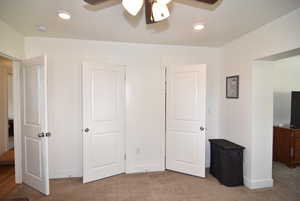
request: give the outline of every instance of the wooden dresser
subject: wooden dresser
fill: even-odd
[[[287,165],[288,167],[293,168],[300,164],[300,129],[293,129],[286,126],[287,127],[274,127],[273,136],[273,160],[276,161],[281,162]]]

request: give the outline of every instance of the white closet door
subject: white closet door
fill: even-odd
[[[185,66],[171,67],[167,68],[167,110],[166,119],[167,123],[166,132],[166,168],[172,170],[196,176],[205,177],[205,139],[206,105],[206,65],[193,65],[191,66]]]
[[[100,64],[91,64],[83,63],[83,123],[84,127],[83,132],[83,181],[84,183],[100,179],[122,173],[124,172],[125,156],[124,136],[125,128],[124,124],[125,122],[125,70],[123,66]]]
[[[22,63],[22,77],[21,75],[22,83],[21,81],[22,97],[22,152],[23,182],[46,195],[49,195],[49,185],[48,162],[48,138],[50,134],[48,131],[47,108],[47,65],[45,56],[43,56],[25,60]]]

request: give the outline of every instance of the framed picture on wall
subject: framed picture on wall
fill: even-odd
[[[226,98],[233,99],[238,99],[239,97],[239,75],[234,75],[236,76],[232,76],[226,77]]]

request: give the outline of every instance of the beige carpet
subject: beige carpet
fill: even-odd
[[[215,178],[208,174],[207,178],[203,179],[169,171],[156,173],[120,175],[87,184],[81,184],[81,179],[60,179],[51,181],[51,195],[46,197],[23,185],[18,187],[8,196],[9,198],[20,197],[29,197],[31,201],[300,201],[300,167],[294,169],[290,169],[280,164],[274,164],[274,176],[275,184],[274,188],[255,190],[250,190],[244,187],[226,187],[220,184]]]

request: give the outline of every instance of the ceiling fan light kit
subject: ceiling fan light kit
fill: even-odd
[[[168,10],[167,4],[171,2],[173,0],[122,0],[122,4],[126,11],[131,14],[131,15],[136,16],[143,6],[143,4],[145,4],[145,8],[146,24],[152,24],[163,20],[169,17],[170,15],[169,8]],[[96,5],[103,2],[108,1],[106,0],[83,0],[87,3],[92,5]],[[192,0],[194,1],[198,1],[204,3],[210,4],[214,4],[219,0]]]
[[[152,6],[152,13],[153,19],[156,23],[157,22],[161,21],[169,17],[170,15],[169,10],[166,4],[162,4],[158,2],[154,2]]]
[[[122,4],[126,11],[130,14],[134,16],[136,16],[141,9],[144,3],[144,0],[134,0],[136,1],[130,0],[122,0]]]

